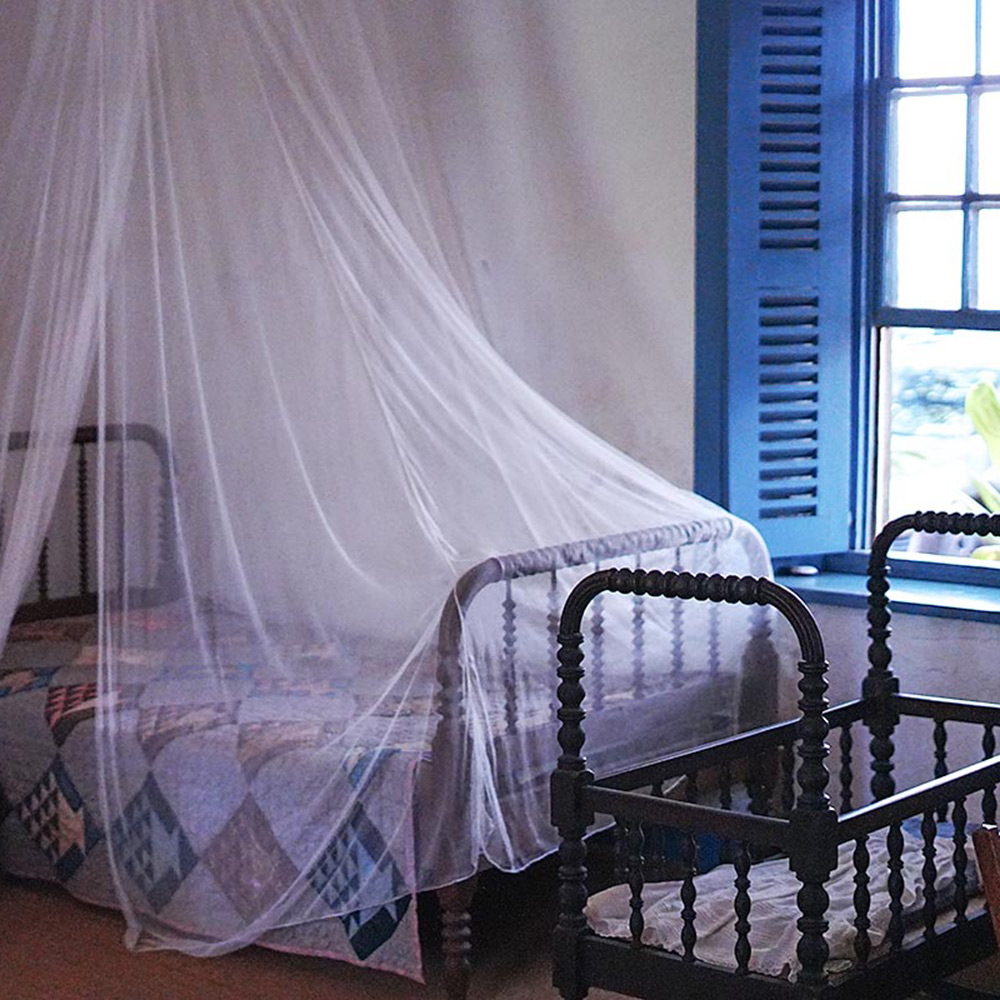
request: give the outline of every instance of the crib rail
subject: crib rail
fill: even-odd
[[[977,792],[983,792],[1000,782],[1000,758],[995,757],[966,767],[947,775],[936,778],[889,797],[859,808],[839,817],[837,829],[839,843],[843,843],[932,809],[937,810],[942,803],[949,803]]]
[[[579,976],[588,986],[656,1000],[718,1000],[722,997],[744,1000],[798,1000],[804,995],[792,981],[748,972],[734,981],[733,972],[698,961],[685,961],[683,956],[650,947],[635,948],[627,941],[588,935],[580,941]],[[845,1000],[885,1000],[912,996],[928,985],[989,954],[994,947],[992,930],[985,916],[960,927],[953,926],[930,941],[922,941],[903,947],[899,953],[871,963],[864,975],[847,976],[819,995]]]
[[[750,973],[741,977],[734,985],[732,972],[703,963],[686,961],[681,956],[653,948],[636,948],[626,941],[588,936],[581,941],[580,977],[590,986],[660,1000],[719,1000],[726,997],[735,1000],[781,1000],[795,997],[795,985],[789,981]]]
[[[734,737],[719,740],[691,749],[672,754],[642,766],[600,777],[596,784],[602,787],[626,790],[640,788],[679,777],[686,777],[694,772],[717,767],[739,760],[752,758],[769,750],[787,749],[798,737],[799,719],[751,730]],[[829,709],[825,713],[830,729],[845,727],[864,718],[866,705],[862,700],[854,700]]]
[[[616,820],[627,823],[636,821],[686,832],[701,832],[718,836],[727,840],[747,842],[769,848],[786,849],[790,840],[790,824],[787,819],[748,814],[661,797],[617,790],[592,784],[582,792],[584,804],[595,812],[614,816]]]
[[[962,722],[994,727],[1000,724],[1000,706],[984,702],[962,700],[903,693],[893,697],[890,702],[901,715],[926,718],[942,722]]]
[[[797,730],[797,720],[760,728],[738,736],[710,742],[692,750],[683,751],[666,756],[643,766],[602,777],[596,784],[602,787],[612,789],[627,790],[640,788],[679,777],[686,777],[695,772],[721,766],[728,762],[749,757],[786,744],[794,740]]]

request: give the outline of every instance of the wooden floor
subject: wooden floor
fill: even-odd
[[[437,1000],[443,996],[432,902],[422,901],[424,922],[432,928],[424,943],[428,958],[427,985],[337,962],[275,953],[253,947],[215,959],[197,959],[171,952],[128,953],[122,944],[123,922],[117,913],[79,903],[55,885],[6,881],[0,884],[0,999],[7,1000],[382,1000]],[[482,880],[474,914],[477,945],[471,1000],[542,1000],[558,996],[549,984],[549,933],[555,917],[550,899],[556,875],[547,862],[520,876],[486,875]],[[984,991],[983,996],[1000,996],[1000,960],[994,958],[958,978],[965,984]],[[591,1000],[611,1000],[612,994],[594,989]]]
[[[967,990],[973,995],[979,995],[985,998],[994,997],[1000,997],[1000,955],[996,955],[954,976],[947,985],[955,991],[951,995],[957,1000],[963,1000],[963,990]],[[949,994],[944,994],[946,1000]]]
[[[390,974],[361,969],[342,963],[250,948],[215,959],[197,959],[171,952],[129,953],[122,944],[123,922],[118,913],[80,903],[54,885],[9,880],[0,883],[0,999],[5,1000],[412,1000],[440,1000],[443,992],[432,900],[422,900],[422,914],[431,928],[424,945],[428,960],[426,987]],[[476,901],[473,925],[478,936],[475,972],[470,1000],[556,1000],[557,994],[549,984],[549,936],[554,917],[548,898],[555,883],[555,872],[545,863],[521,876],[484,875]],[[594,990],[592,1000],[608,1000],[612,995]]]

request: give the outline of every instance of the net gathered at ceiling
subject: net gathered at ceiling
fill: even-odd
[[[544,782],[555,758],[553,617],[575,578],[627,551],[626,564],[740,573],[768,571],[756,533],[709,502],[675,487],[580,426],[525,384],[493,349],[451,265],[455,234],[406,109],[411,98],[394,56],[390,3],[92,0],[40,5],[26,84],[0,163],[0,441],[29,431],[28,447],[0,451],[4,520],[0,568],[0,637],[30,587],[80,423],[97,427],[97,445],[86,471],[94,497],[80,514],[93,535],[87,583],[99,593],[92,777],[98,801],[80,844],[104,844],[110,880],[135,942],[211,955],[318,921],[385,910],[400,919],[410,895],[470,876],[482,861],[513,871],[553,849]],[[636,713],[628,732],[598,719],[647,693],[676,691],[703,661],[728,682],[718,697],[724,728],[736,725],[750,611],[636,606],[608,599],[599,611],[603,670],[589,750],[596,765],[627,766],[668,738],[661,713]],[[492,558],[471,601],[453,593],[459,579]]]

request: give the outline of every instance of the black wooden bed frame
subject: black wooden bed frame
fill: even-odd
[[[906,530],[986,536],[1000,533],[1000,516],[919,512],[890,522],[873,542],[869,564],[869,668],[859,700],[828,708],[824,645],[814,618],[799,598],[772,580],[608,569],[582,580],[566,601],[559,631],[559,741],[562,753],[551,779],[552,818],[560,833],[559,916],[554,939],[554,982],[566,1000],[579,1000],[594,986],[652,1000],[738,998],[902,998],[989,953],[995,947],[987,913],[969,914],[966,798],[980,792],[985,823],[995,823],[1000,763],[993,729],[1000,724],[1000,705],[902,693],[890,666],[887,556],[891,543]],[[800,646],[800,718],[674,755],[644,767],[598,779],[586,768],[581,618],[593,598],[606,591],[718,602],[772,605],[790,622]],[[755,851],[785,854],[800,883],[797,955],[802,968],[796,983],[750,972],[753,858]],[[697,959],[696,874],[697,834],[713,834],[730,845],[735,875],[735,973]],[[685,833],[684,875],[680,888],[683,955],[643,944],[644,837],[659,826]],[[584,910],[588,900],[585,834],[598,814],[613,816],[621,832],[622,865],[630,890],[630,941],[597,936],[588,926]],[[837,846],[854,841],[855,970],[831,982],[825,971],[828,896],[824,885],[837,863]],[[893,776],[893,732],[905,716],[934,720],[935,779],[897,793]],[[770,753],[782,758],[780,806],[747,814],[732,811],[728,777],[737,761]],[[901,822],[919,815],[924,844],[922,934],[915,942],[904,942]],[[874,954],[868,934],[870,909],[868,835],[888,828],[890,918],[887,953]],[[937,821],[950,814],[954,829],[954,915],[943,929],[938,918],[934,840]],[[981,725],[984,761],[948,774],[946,759],[947,722]],[[851,726],[861,722],[870,734],[872,804],[852,808]],[[839,811],[826,793],[829,730],[839,729],[842,754]],[[697,804],[697,774],[716,768],[721,788],[720,805]],[[661,798],[664,780],[687,776],[688,802]]]
[[[488,559],[467,571],[457,583],[443,609],[439,623],[436,710],[438,718],[428,763],[418,770],[417,800],[444,802],[433,816],[417,815],[417,837],[435,838],[431,823],[447,824],[464,813],[467,789],[456,781],[470,748],[464,708],[461,659],[463,620],[478,595],[488,586],[506,583],[503,605],[504,671],[504,714],[510,736],[519,734],[516,674],[518,608],[514,581],[531,577],[549,578],[548,619],[549,645],[554,661],[559,627],[558,571],[567,567],[599,565],[601,561],[628,557],[638,566],[644,553],[673,549],[712,538],[713,525],[694,527],[665,526]],[[132,424],[78,427],[72,441],[74,489],[60,498],[71,510],[56,509],[51,524],[75,525],[75,535],[67,541],[76,548],[77,576],[74,593],[55,593],[50,577],[50,542],[45,539],[38,558],[33,598],[19,606],[14,622],[94,614],[98,611],[98,593],[89,569],[91,561],[90,489],[93,478],[88,450],[108,444],[126,447],[132,442],[149,448],[159,470],[158,523],[159,558],[155,580],[146,586],[130,588],[126,602],[132,608],[151,607],[176,599],[180,595],[176,528],[172,511],[173,484],[177,474],[164,437],[151,425]],[[468,990],[471,944],[471,906],[478,881],[476,876],[438,889],[446,990],[449,1000],[464,1000]],[[747,661],[754,674],[754,705],[740,711],[770,711],[773,719],[777,693],[777,658],[770,641],[770,623],[766,613],[754,617]],[[644,694],[643,616],[638,612],[632,616],[632,679],[643,711],[657,713],[660,694]],[[29,433],[14,433],[7,442],[9,451],[24,451],[36,441]],[[591,632],[597,650],[602,639],[599,620]],[[504,753],[503,734],[496,738],[496,752]],[[113,603],[120,599],[114,592],[104,596]],[[0,540],[3,535],[3,512],[0,504]],[[437,836],[436,842],[447,845],[450,838]],[[593,675],[600,686],[600,669],[597,665]]]
[[[470,746],[464,718],[461,665],[462,621],[477,595],[489,585],[507,583],[504,605],[504,639],[508,655],[505,667],[504,712],[510,733],[515,733],[517,713],[514,662],[516,647],[516,606],[510,583],[521,578],[540,576],[549,578],[549,636],[553,663],[558,649],[559,609],[556,574],[561,569],[629,556],[637,562],[644,553],[674,549],[711,538],[707,527],[702,535],[670,525],[566,545],[543,548],[487,560],[471,568],[458,581],[440,618],[437,710],[439,718],[432,745],[431,764],[417,775],[433,789],[447,787],[453,801],[434,818],[447,825],[451,816],[464,815],[465,786],[455,783],[453,775],[463,773],[455,755],[466,753]],[[442,913],[442,945],[444,954],[446,991],[449,1000],[463,1000],[467,995],[472,945],[471,910],[479,875],[437,891]],[[743,670],[754,679],[744,690],[754,697],[740,707],[740,718],[776,717],[778,660],[770,638],[771,628],[767,615],[754,616]],[[676,697],[676,692],[644,696],[643,617],[635,613],[632,618],[632,680],[645,711],[656,713],[666,698]],[[603,684],[601,658],[596,656],[592,675],[599,690]],[[599,650],[603,626],[596,620],[591,627],[591,639]],[[502,753],[501,737],[496,738],[496,751]],[[435,841],[444,845],[449,838],[438,836]],[[621,711],[636,710],[634,702]],[[649,745],[650,756],[655,755],[655,745]]]

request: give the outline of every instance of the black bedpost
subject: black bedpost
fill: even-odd
[[[581,625],[583,613],[592,599],[605,588],[606,571],[589,577],[574,589],[564,607],[559,632],[558,707],[560,758],[551,779],[552,819],[560,834],[558,916],[554,937],[553,983],[565,1000],[582,1000],[589,990],[581,974],[581,944],[588,931],[584,910],[588,899],[585,834],[594,817],[583,802],[583,789],[594,780],[582,752],[585,736],[582,725],[585,715],[582,705],[585,697]]]
[[[1000,532],[1000,515],[920,511],[894,519],[886,524],[872,542],[868,571],[869,670],[863,683],[862,695],[868,704],[864,721],[871,734],[870,750],[872,771],[871,790],[876,799],[886,798],[894,793],[892,736],[900,716],[893,703],[894,696],[899,693],[899,681],[890,668],[892,655],[887,643],[891,633],[888,595],[889,583],[888,553],[891,546],[900,535],[909,530],[942,534],[988,535]]]
[[[460,596],[456,589],[450,596],[442,614],[439,629],[438,687],[435,708],[439,717],[432,744],[432,767],[426,771],[429,786],[422,801],[440,802],[431,819],[421,819],[420,842],[433,847],[434,854],[421,860],[430,872],[447,869],[447,862],[440,858],[450,845],[447,829],[448,825],[468,822],[468,735],[461,679],[461,611]],[[441,941],[446,1000],[467,1000],[472,946],[471,907],[478,880],[474,877],[440,888],[436,892],[441,914]]]
[[[829,900],[825,885],[837,863],[837,817],[826,790],[830,778],[825,761],[830,751],[826,741],[830,726],[826,717],[827,668],[821,635],[809,611],[794,594],[781,593],[773,603],[783,611],[795,630],[801,650],[799,690],[801,715],[797,729],[799,765],[797,776],[799,792],[790,815],[790,866],[802,883],[797,898],[800,915],[797,925],[800,935],[797,954],[801,968],[797,978],[798,992],[805,997],[817,997],[827,985],[824,967],[830,951],[825,936],[829,925],[826,916]]]
[[[828,705],[825,660],[799,663],[801,677],[799,683],[801,717],[798,728],[800,765],[798,772],[799,795],[790,817],[792,840],[790,863],[801,883],[797,901],[801,915],[797,923],[800,933],[797,954],[801,967],[797,981],[807,997],[818,994],[826,985],[825,964],[829,955],[825,934],[829,925],[825,914],[830,901],[825,886],[837,863],[837,818],[826,790],[830,776],[825,761],[830,751],[825,739],[830,729],[824,713]]]
[[[478,875],[438,889],[436,894],[441,910],[442,951],[444,959],[445,994],[448,1000],[467,1000],[470,974],[470,959],[472,948],[471,907],[478,883]]]
[[[870,641],[868,651],[869,669],[862,686],[862,695],[868,705],[864,722],[870,733],[871,777],[871,793],[877,801],[895,793],[895,782],[892,774],[894,746],[892,736],[900,718],[892,703],[892,697],[899,692],[899,681],[890,668],[892,653],[888,646],[888,639],[891,634],[887,592],[889,588],[887,556],[888,549],[898,533],[895,522],[881,532],[873,542],[868,567],[868,634]]]

